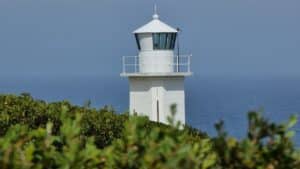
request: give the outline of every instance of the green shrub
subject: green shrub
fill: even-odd
[[[39,100],[35,100],[28,94],[23,94],[19,96],[11,95],[0,95],[0,136],[5,134],[9,127],[18,124],[25,124],[31,129],[36,129],[40,127],[45,128],[47,123],[50,122],[53,124],[52,131],[53,134],[59,134],[59,129],[63,122],[59,118],[62,112],[63,112],[62,107],[66,107],[68,111],[64,113],[70,117],[74,118],[74,114],[78,113],[82,115],[81,129],[81,133],[86,136],[95,136],[95,140],[96,144],[100,149],[108,145],[116,138],[120,138],[124,127],[124,121],[128,119],[128,114],[117,115],[113,112],[115,111],[107,106],[99,110],[91,108],[85,107],[75,106],[66,101],[51,103],[47,103],[43,101]]]
[[[189,169],[196,168],[206,169],[215,167],[217,157],[212,148],[212,142],[207,138],[198,139],[197,141],[185,131],[180,130],[177,128],[166,127],[168,128],[154,127],[150,130],[143,129],[147,122],[147,118],[133,116],[126,123],[123,137],[114,141],[112,145],[104,149],[105,157],[105,168],[132,169],[145,169],[149,168],[154,169],[162,169],[160,168],[169,169]]]
[[[68,110],[66,115],[74,118],[74,114],[78,113],[82,114],[81,133],[86,136],[95,136],[95,142],[98,148],[103,148],[108,145],[110,145],[113,140],[122,136],[122,130],[123,130],[125,121],[128,120],[129,114],[125,113],[119,115],[115,113],[112,107],[106,106],[98,110],[89,107],[90,103],[87,103],[85,107],[75,106],[66,101],[50,103],[40,100],[36,100],[31,97],[30,94],[24,93],[19,96],[11,95],[0,95],[0,136],[5,134],[10,126],[18,124],[26,124],[31,129],[35,129],[41,127],[45,128],[47,123],[49,122],[53,123],[52,132],[54,134],[58,134],[59,128],[62,124],[62,122],[59,118],[62,111],[62,107],[66,107]],[[195,136],[204,136],[206,134],[190,127],[186,126],[186,130]],[[155,126],[168,127],[168,126],[158,123],[148,121],[145,127],[149,130]]]
[[[292,139],[294,133],[291,129],[298,119],[294,116],[286,123],[278,124],[269,121],[256,112],[250,112],[248,116],[248,131],[246,138],[238,139],[229,136],[225,130],[223,121],[215,125],[219,136],[211,138],[200,131],[187,126],[183,128],[173,122],[170,116],[171,126],[159,123],[151,122],[145,117],[129,116],[127,112],[121,115],[116,114],[112,108],[107,106],[99,110],[92,108],[87,104],[83,107],[72,105],[66,101],[51,103],[39,100],[35,100],[28,94],[23,94],[19,96],[9,95],[0,95],[0,168],[7,169],[81,169],[85,168],[94,169],[118,168],[122,169],[153,168],[174,169],[178,168],[187,169],[193,168],[204,169],[300,169],[300,151],[295,148]]]
[[[21,97],[9,96],[4,99],[7,104],[2,104],[2,108],[0,113],[8,115],[7,122],[11,122],[0,139],[0,166],[5,169],[52,168],[72,169],[91,168],[181,168],[208,168],[216,163],[216,154],[212,149],[212,142],[207,138],[195,137],[189,133],[189,130],[180,130],[176,128],[162,124],[151,122],[145,117],[129,117],[128,114],[118,115],[108,111],[108,107],[98,111],[85,108],[72,106],[67,102],[62,102],[50,104],[38,101],[36,103],[30,96],[19,96]],[[37,123],[33,114],[39,110],[37,117],[45,116],[47,120]],[[95,140],[99,137],[100,141],[105,141],[115,137],[112,143],[102,142],[103,147],[99,147],[99,143]],[[135,151],[134,143],[145,152]],[[58,127],[55,126],[53,119],[57,120]],[[192,132],[197,135],[197,131],[190,131]],[[27,103],[21,104],[22,100]],[[36,105],[39,109],[34,109]],[[12,124],[11,116],[14,120]],[[14,110],[18,113],[13,114]],[[23,114],[20,112],[28,112]],[[2,121],[6,120],[2,117]],[[125,128],[122,127],[126,123]],[[133,155],[136,159],[132,159]]]
[[[71,169],[79,169],[86,168],[93,169],[100,168],[101,161],[99,157],[101,152],[96,146],[92,137],[81,137],[79,125],[81,118],[81,114],[76,114],[75,119],[65,116],[68,108],[64,107],[60,119],[63,123],[60,127],[59,135],[53,135],[52,132],[53,123],[47,123],[46,128],[31,129],[26,125],[19,124],[12,126],[0,140],[0,165],[2,169],[37,169],[48,168]]]
[[[82,124],[86,124],[89,122],[93,122],[92,118],[99,118],[97,115],[86,117],[86,114],[76,111],[71,115],[67,115],[70,111],[69,106],[62,104],[60,108],[61,112],[57,119],[61,124],[58,129],[53,132],[54,123],[49,120],[44,126],[32,128],[27,124],[20,124],[11,125],[5,133],[0,139],[0,164],[1,168],[13,169],[46,168],[76,169],[87,168],[91,169],[114,168],[204,168],[202,169],[210,168],[216,164],[216,154],[212,149],[212,143],[209,138],[205,138],[195,137],[189,134],[187,130],[180,130],[177,128],[160,124],[150,123],[146,117],[140,117],[124,115],[126,118],[125,127],[120,138],[114,140],[111,145],[107,146],[103,149],[97,148],[97,143],[94,136],[83,135]],[[112,114],[105,111],[103,118],[95,119],[96,122],[111,123],[111,118]],[[99,127],[99,131],[93,132],[103,132],[100,130],[114,130],[111,128],[103,128]],[[90,124],[88,128],[97,124]]]
[[[249,112],[248,117],[248,130],[247,137],[242,139],[239,141],[232,137],[228,137],[227,133],[224,130],[224,124],[221,120],[221,122],[215,125],[218,132],[218,136],[213,139],[214,145],[219,157],[219,164],[222,168],[231,169],[243,168],[244,169],[251,169],[255,168],[260,169],[300,169],[300,152],[295,148],[292,139],[294,132],[289,129],[296,124],[297,120],[297,116],[292,116],[287,123],[278,124],[271,122],[264,118],[257,112]]]

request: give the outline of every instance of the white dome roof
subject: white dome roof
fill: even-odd
[[[145,25],[135,30],[133,33],[157,33],[161,32],[164,33],[177,33],[178,31],[174,28],[159,20],[159,16],[156,14],[153,15],[153,20],[148,23]]]

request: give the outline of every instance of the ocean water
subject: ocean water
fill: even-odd
[[[225,126],[230,135],[240,138],[246,135],[247,117],[247,112],[251,110],[258,110],[263,112],[263,115],[276,122],[287,121],[291,114],[297,114],[300,118],[300,77],[276,77],[272,78],[254,77],[249,78],[243,77],[203,77],[194,75],[186,80],[186,121],[189,125],[207,132],[211,135],[216,135],[214,124],[222,118],[225,122]],[[16,77],[0,77],[0,93],[8,93],[19,94],[23,92],[29,92],[33,97],[51,102],[53,101],[68,100],[74,104],[82,105],[86,100],[91,100],[93,107],[99,108],[105,105],[111,105],[120,113],[128,110],[128,82],[126,78],[121,78],[117,75],[113,77],[98,77],[94,76],[76,77]],[[300,146],[300,122],[295,127],[296,132],[295,143]]]

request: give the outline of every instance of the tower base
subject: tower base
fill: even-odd
[[[129,77],[130,91],[130,114],[136,113],[140,115],[148,116],[150,120],[164,123],[168,125],[168,116],[172,116],[171,109],[171,105],[176,104],[176,113],[174,117],[174,121],[178,121],[182,124],[185,124],[185,104],[184,81],[184,76],[168,76],[164,77]]]

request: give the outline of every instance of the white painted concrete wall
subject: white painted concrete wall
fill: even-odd
[[[149,51],[141,51],[139,52],[140,70],[141,73],[169,73],[174,71],[173,68],[174,62],[173,60],[174,56],[174,52],[171,50],[151,50]]]
[[[140,115],[144,115],[149,117],[153,121],[157,121],[162,122],[167,124],[167,117],[171,115],[170,106],[175,103],[177,106],[177,112],[175,116],[175,120],[179,121],[183,124],[185,124],[185,104],[184,81],[184,77],[129,77],[130,85],[130,112],[133,113],[135,112]],[[159,102],[158,106],[159,110],[158,114],[157,107],[157,99]]]

